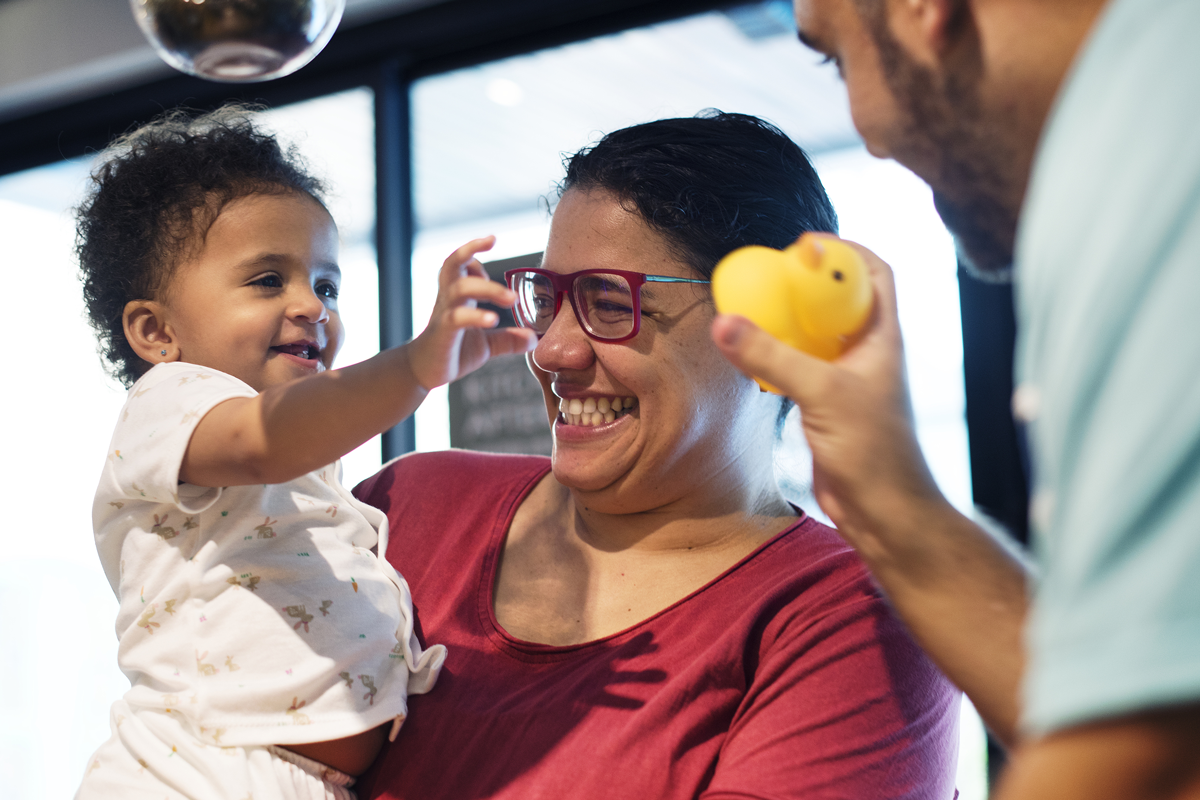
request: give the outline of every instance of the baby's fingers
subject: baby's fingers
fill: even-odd
[[[499,321],[499,317],[494,311],[463,305],[448,310],[445,318],[450,328],[456,330],[475,328],[495,328]]]
[[[481,264],[474,258],[477,254],[491,249],[495,243],[495,236],[489,236],[472,240],[457,249],[446,258],[439,273],[439,289],[444,290],[455,280],[465,275],[473,274],[477,276],[486,274]]]
[[[503,328],[495,330],[485,331],[489,346],[489,352],[492,357],[505,355],[526,353],[533,350],[537,344],[537,337],[534,331],[522,328]]]
[[[444,289],[444,295],[447,305],[456,306],[474,302],[483,302],[506,308],[513,306],[517,296],[503,284],[493,281],[486,277],[480,277],[469,276],[459,278]]]

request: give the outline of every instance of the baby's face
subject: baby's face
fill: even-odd
[[[212,224],[200,249],[182,262],[171,279],[163,303],[182,361],[208,366],[237,377],[259,391],[330,368],[342,343],[343,333],[336,302],[340,283],[337,230],[327,211],[309,196],[289,193],[278,195],[251,195],[230,201]]]

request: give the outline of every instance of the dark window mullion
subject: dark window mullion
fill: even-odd
[[[413,336],[411,263],[413,238],[410,111],[408,85],[401,62],[395,58],[380,63],[375,89],[376,209],[376,235],[379,275],[380,329],[380,348],[385,349],[402,344]],[[384,461],[415,449],[415,421],[411,416],[382,435],[382,452]]]

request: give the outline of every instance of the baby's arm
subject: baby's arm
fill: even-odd
[[[329,463],[412,414],[431,389],[473,371],[494,356],[528,351],[536,341],[532,331],[517,328],[493,329],[498,321],[496,313],[476,308],[478,300],[509,307],[515,301],[511,290],[487,278],[485,269],[473,256],[492,247],[493,237],[471,241],[447,258],[439,275],[439,294],[428,326],[416,339],[357,364],[273,387],[252,398],[234,398],[219,404],[205,415],[192,435],[180,472],[183,481],[204,487],[283,483]]]

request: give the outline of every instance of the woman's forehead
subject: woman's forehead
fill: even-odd
[[[571,189],[564,194],[555,211],[551,223],[550,233],[541,266],[548,270],[565,274],[586,269],[617,269],[653,274],[688,276],[693,270],[676,257],[666,239],[646,223],[637,212],[627,209],[614,194],[605,191]]]

